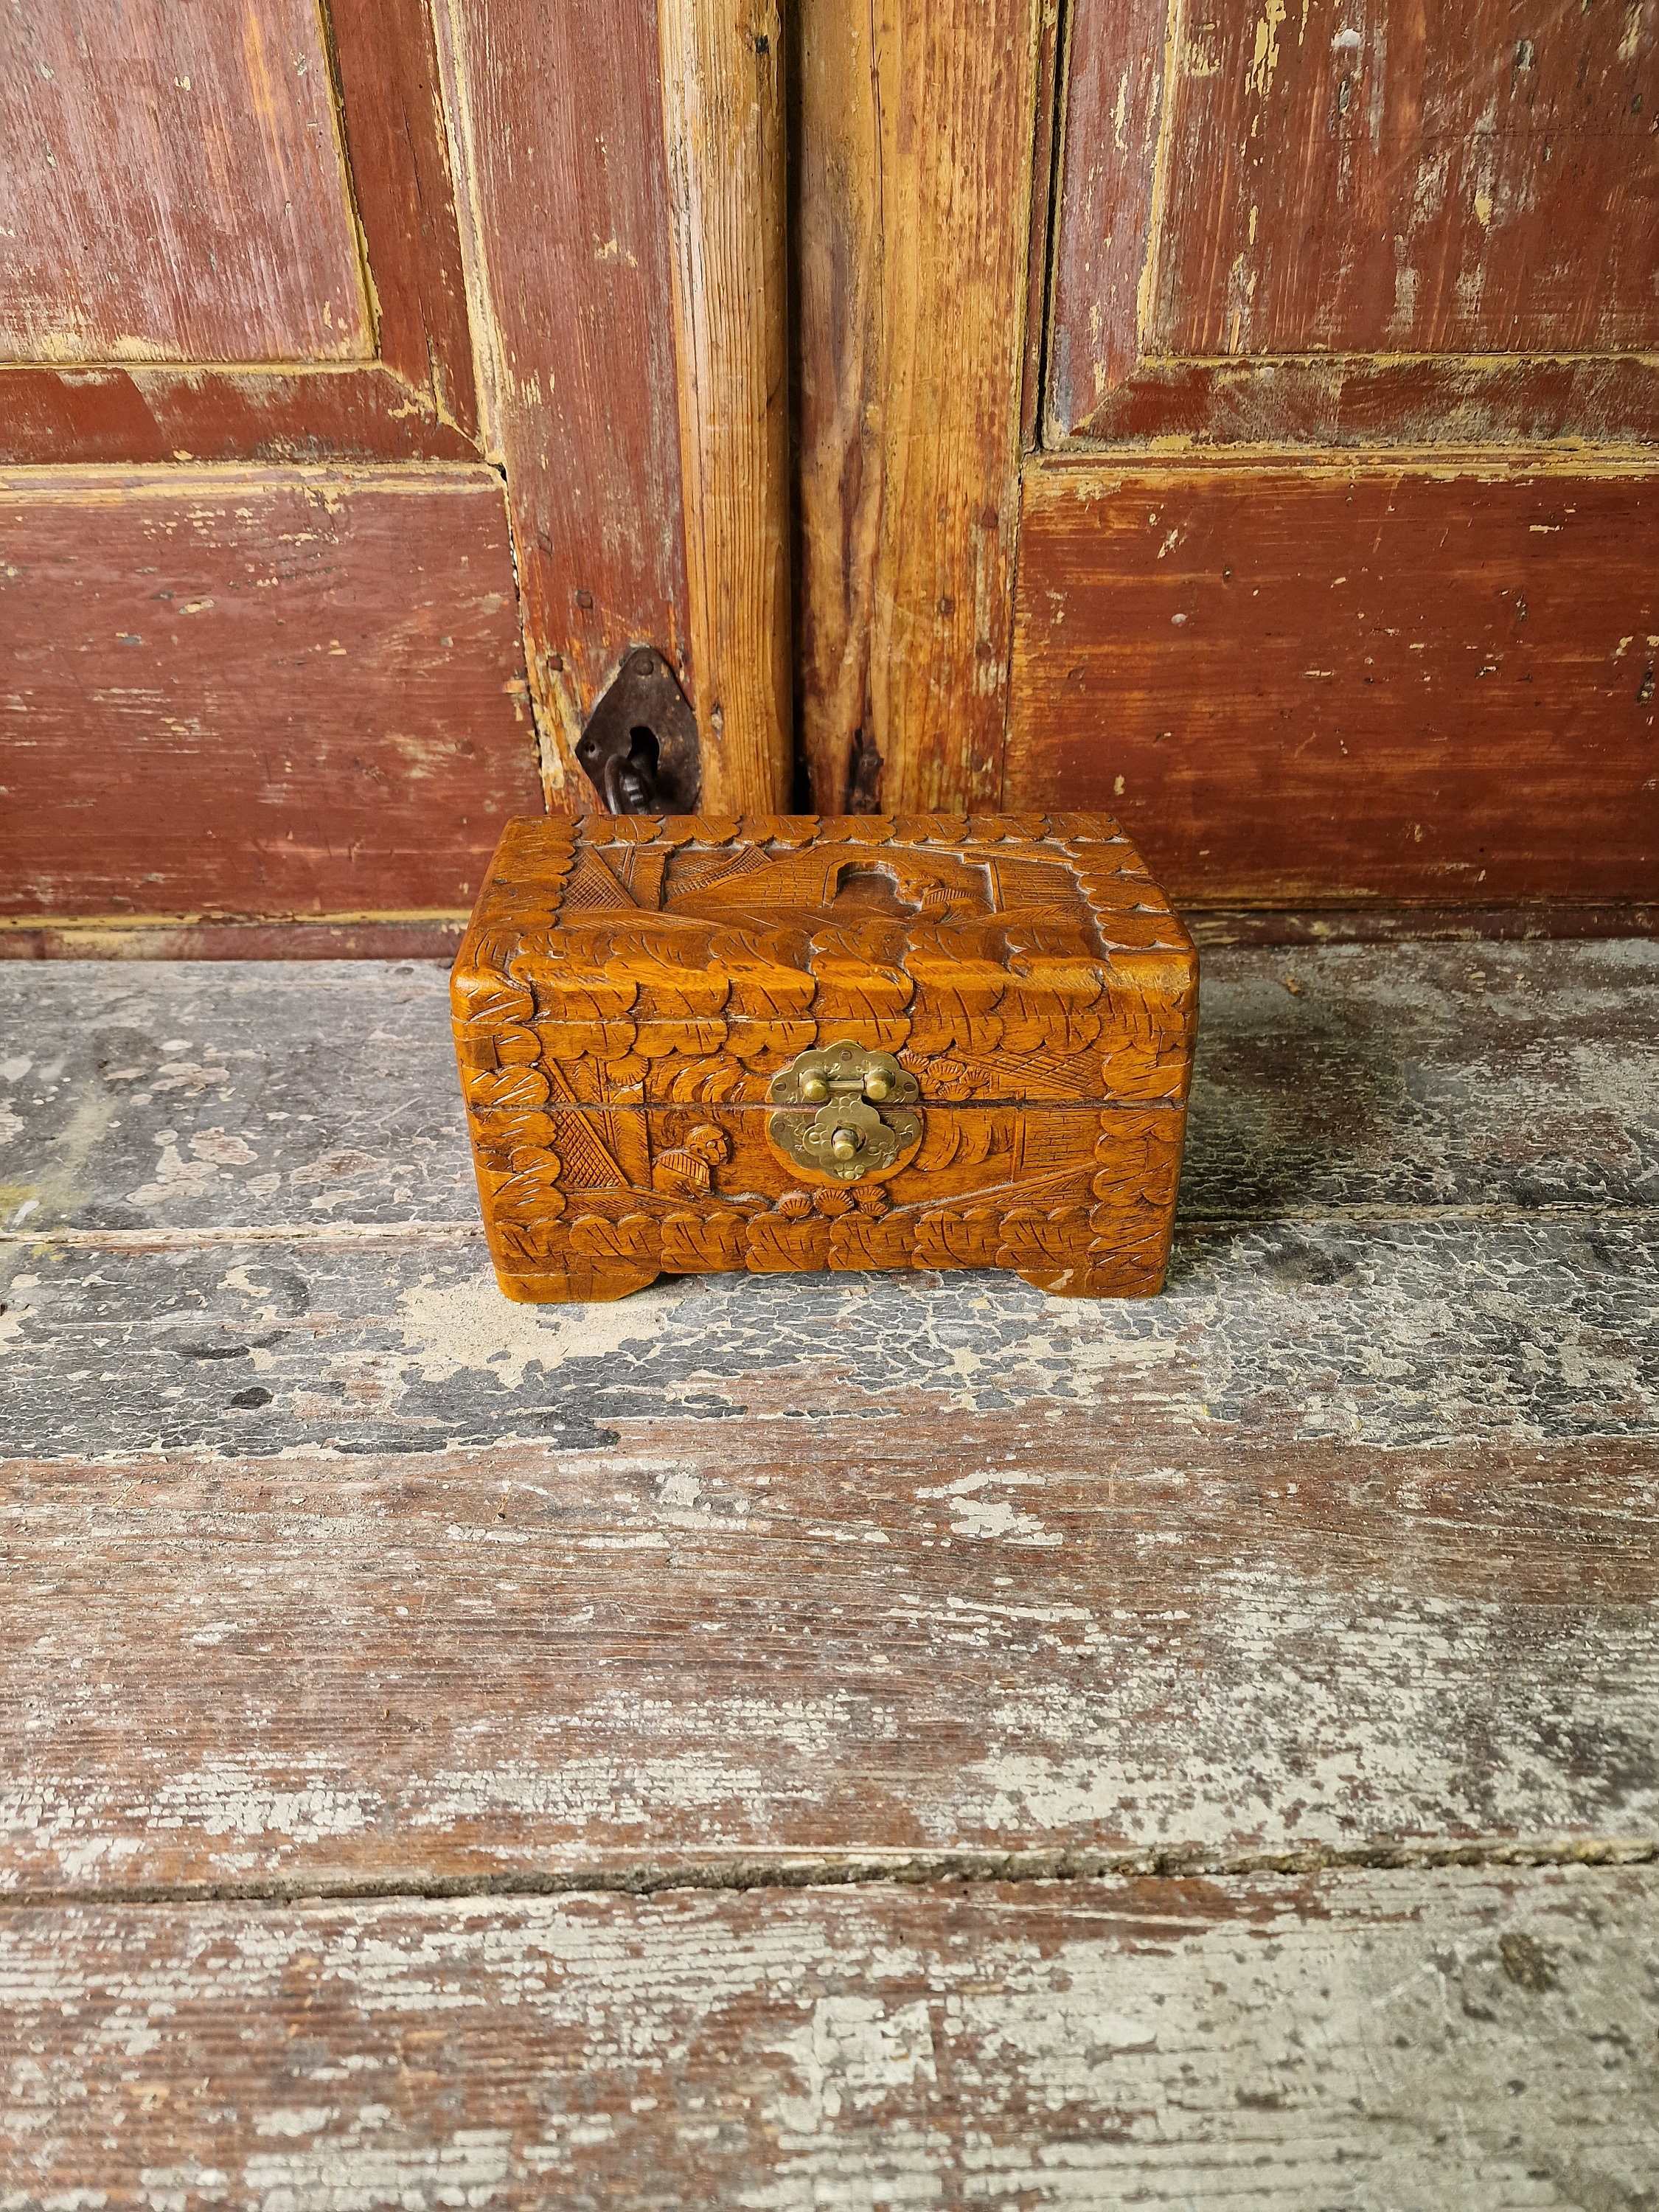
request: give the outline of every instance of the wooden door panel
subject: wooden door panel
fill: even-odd
[[[1120,811],[1170,892],[1190,908],[1648,908],[1659,873],[1654,659],[1659,648],[1659,521],[1651,443],[1659,433],[1659,5],[1437,0],[1075,0],[1065,52],[1038,452],[1024,471],[1004,805],[1018,809],[1103,805]]]
[[[504,816],[541,807],[501,484],[493,471],[477,467],[409,471],[191,470],[17,473],[0,489],[0,913],[15,917],[228,915],[388,917],[460,912],[471,903]]]
[[[223,6],[32,4],[0,21],[0,460],[39,464],[0,480],[0,951],[89,945],[88,920],[126,923],[129,944],[224,950],[223,918],[328,920],[307,945],[429,943],[429,918],[465,912],[505,814],[542,803],[501,480],[478,465],[471,331],[428,0],[230,0]],[[404,471],[338,465],[368,458],[439,465]]]
[[[477,459],[476,441],[460,424],[437,413],[430,386],[423,392],[379,361],[347,372],[256,368],[211,371],[180,365],[54,369],[0,367],[0,465],[56,458],[71,465],[269,461],[319,462],[341,458],[445,461]]]
[[[1306,9],[1257,1],[1081,0],[1073,17],[1066,71],[1064,170],[1056,205],[1044,441],[1185,440],[1352,444],[1644,439],[1658,434],[1659,141],[1655,137],[1659,11],[1650,0],[1617,8],[1556,0],[1521,21],[1501,0],[1310,0]]]
[[[11,10],[0,30],[10,65],[0,82],[1,204],[21,216],[0,247],[8,306],[0,311],[0,464],[476,458],[477,422],[465,289],[431,23],[425,0],[331,0],[325,19],[305,0],[240,0],[234,9],[176,8],[146,0],[121,12],[122,38],[87,28],[94,12],[77,0],[77,12]]]
[[[1659,879],[1659,471],[1650,459],[1621,474],[1560,463],[1458,475],[1404,466],[1268,464],[1115,470],[1053,461],[1026,472],[1006,803],[1016,810],[1103,806],[1118,814],[1172,897],[1200,907],[1650,902]]]
[[[1659,10],[1562,0],[1518,13],[1504,0],[1317,0],[1297,14],[1218,2],[1187,11],[1172,77],[1164,193],[1145,338],[1148,354],[1170,356],[1322,352],[1603,353],[1652,348],[1659,336],[1659,217],[1651,146],[1659,73],[1654,26]]]
[[[116,13],[89,0],[59,1],[0,13],[0,360],[53,363],[113,361],[276,362],[363,360],[375,351],[319,19],[313,0],[241,0],[235,11],[130,0]]]
[[[374,301],[377,351],[383,370],[406,388],[401,416],[394,412],[380,432],[382,453],[416,398],[430,457],[440,458],[441,433],[450,433],[457,451],[474,452],[478,427],[471,330],[437,51],[427,0],[327,0],[327,16],[356,211]],[[313,379],[313,397],[321,398],[321,380]]]

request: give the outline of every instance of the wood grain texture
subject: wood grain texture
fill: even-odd
[[[1155,1401],[1133,1430],[1132,1365],[996,1410],[1021,1368],[1011,1340],[1043,1328],[1036,1291],[994,1332],[958,1295],[854,1316],[850,1295],[799,1297],[786,1340],[809,1385],[765,1358],[760,1325],[735,1376],[719,1328],[708,1375],[689,1340],[727,1292],[686,1290],[673,1346],[645,1358],[639,1322],[492,1329],[493,1283],[432,1247],[387,1285],[404,1302],[386,1352],[325,1318],[345,1283],[326,1255],[230,1244],[180,1278],[170,1328],[124,1324],[115,1303],[6,1292],[66,1333],[51,1398],[19,1389],[8,1431],[57,1449],[89,1369],[114,1416],[88,1455],[7,1462],[3,1493],[7,1581],[24,1626],[0,1652],[6,1893],[102,1893],[787,1878],[792,1869],[1045,1872],[1650,1852],[1656,1849],[1659,1462],[1650,1397],[1643,1436],[1493,1443],[1474,1418],[1466,1442],[1393,1449],[1296,1436],[1265,1386],[1253,1424],[1213,1423]],[[856,1328],[906,1322],[921,1336],[925,1384],[837,1387],[827,1361],[858,1350]],[[77,1258],[141,1311],[169,1272],[102,1254]],[[203,1306],[228,1274],[255,1285],[237,1336]],[[491,1419],[489,1361],[544,1369]],[[943,1384],[945,1355],[978,1351],[976,1406]],[[471,1358],[471,1384],[422,1388],[417,1376]],[[1334,1336],[1335,1299],[1307,1297],[1302,1326]],[[654,1407],[677,1348],[678,1411]],[[392,1411],[410,1449],[377,1449]],[[1473,1295],[1490,1306],[1498,1278],[1482,1266]]]
[[[1176,902],[1195,906],[1648,901],[1659,863],[1659,784],[1655,773],[1655,480],[1646,463],[1492,465],[1458,471],[1374,460],[1312,471],[1273,464],[1110,470],[1055,465],[1027,471],[1006,804],[1109,804],[1120,813]]]
[[[398,376],[425,397],[435,421],[476,439],[478,422],[465,279],[431,19],[426,0],[329,0],[328,21],[341,92],[341,117],[358,219],[374,290],[377,353]]]
[[[145,359],[216,362],[362,359],[374,350],[319,19],[310,0],[246,0],[220,12],[171,8],[162,0],[131,0],[113,27],[103,9],[72,0],[68,4],[6,13],[0,32],[0,201],[9,211],[0,245],[0,358],[50,362]]]
[[[500,481],[487,469],[375,472],[189,471],[17,473],[5,481],[1,519],[5,653],[0,696],[5,784],[3,906],[12,917],[420,915],[465,902],[477,884],[502,812],[538,797]]]
[[[1054,444],[1086,425],[1091,410],[1127,382],[1140,362],[1139,290],[1152,240],[1154,181],[1170,17],[1164,0],[1121,0],[1118,5],[1085,3],[1069,14],[1062,76],[1064,116],[1060,173],[1054,212],[1043,441]]]
[[[1365,9],[1316,0],[1304,19],[1236,3],[1180,26],[1166,120],[1165,188],[1146,301],[1144,347],[1150,355],[1651,353],[1659,341],[1659,149],[1652,118],[1659,93],[1659,15],[1650,5],[1586,9],[1568,0],[1519,18],[1498,0],[1437,0]]]
[[[998,1266],[1067,1295],[1148,1295],[1162,1285],[1179,1171],[1196,1003],[1197,962],[1186,933],[1109,817],[611,817],[509,823],[489,871],[452,979],[453,1030],[488,1235],[504,1291],[525,1301],[616,1298],[669,1273]],[[812,1144],[850,1146],[844,1181]],[[837,1077],[838,1054],[879,1057]],[[796,1081],[813,1049],[816,1096]]]
[[[1520,1220],[1426,1207],[1196,1227],[1180,1235],[1164,1300],[1145,1308],[1044,1304],[1039,1291],[987,1269],[801,1279],[720,1273],[657,1286],[604,1319],[514,1315],[501,1303],[478,1232],[361,1233],[343,1211],[352,1179],[325,1164],[298,1183],[283,1232],[30,1234],[30,1214],[10,1208],[3,1265],[16,1293],[9,1319],[9,1436],[67,1457],[140,1457],[155,1446],[260,1455],[437,1452],[459,1437],[482,1448],[528,1435],[578,1452],[600,1449],[596,1421],[709,1421],[708,1449],[732,1454],[745,1413],[762,1424],[828,1423],[827,1437],[903,1437],[898,1419],[939,1419],[929,1455],[959,1446],[962,1414],[1033,1404],[1034,1445],[1075,1415],[1078,1451],[1191,1455],[1196,1438],[1247,1440],[1253,1432],[1390,1449],[1650,1436],[1655,1390],[1653,1227],[1646,1213],[1568,1210]],[[147,1180],[122,1194],[140,1206],[172,1181],[213,1182],[212,1124],[198,1147],[160,1139]],[[120,1355],[106,1397],[65,1388],[106,1350]]]
[[[472,460],[478,457],[475,440],[456,422],[440,419],[434,400],[384,363],[372,362],[350,369],[204,369],[189,366],[101,366],[62,369],[0,367],[0,466],[251,462],[317,464],[332,460]]]
[[[1338,2204],[1362,2212],[1642,2205],[1655,2166],[1654,1881],[1648,1869],[1420,1877],[1378,1873],[1297,1881],[1125,1882],[468,1903],[405,1900],[279,1908],[10,1912],[0,1926],[0,1989],[22,2033],[0,2079],[0,2183],[20,2204],[60,2203],[95,2189],[107,2205],[261,2203],[491,2204],[556,2197],[562,2204],[978,2205],[1057,2212],[1079,2205],[1232,2203],[1273,2212]]]
[[[104,963],[162,960],[270,962],[349,959],[451,961],[464,933],[467,915],[459,911],[419,916],[373,916],[353,921],[130,919],[58,920],[48,922],[0,919],[0,961],[70,960]]]
[[[1067,43],[1064,156],[1054,250],[1045,440],[1243,441],[1346,445],[1651,440],[1659,416],[1648,262],[1653,28],[1642,10],[1553,9],[1517,28],[1497,9],[1373,9],[1354,21],[1322,4],[1309,17],[1233,4],[1205,16],[1168,11],[1159,0],[1075,9]]]
[[[1468,945],[1659,936],[1659,905],[1638,902],[1602,906],[1559,902],[1495,908],[1463,906],[1331,907],[1296,908],[1224,908],[1188,910],[1188,921],[1195,943],[1201,946],[1309,946],[1386,945],[1451,940]]]
[[[586,716],[630,645],[652,643],[692,686],[666,163],[656,0],[584,0],[549,9],[536,0],[441,0],[435,12],[460,197],[487,448],[504,466],[548,797],[565,805],[594,803],[573,750]]]
[[[1219,956],[1197,1077],[1188,1218],[1167,1296],[1152,1308],[1059,1303],[996,1274],[692,1280],[612,1308],[537,1314],[505,1305],[460,1212],[467,1167],[434,974],[125,969],[8,979],[3,1436],[4,1573],[32,1632],[0,1644],[0,1737],[8,1744],[5,1868],[15,1887],[591,1878],[825,1863],[1155,1859],[1197,1865],[1368,1851],[1639,1847],[1656,1832],[1654,1488],[1659,1475],[1654,947],[1636,944],[1304,954]],[[337,1083],[319,1003],[364,1042]]]
[[[536,1314],[505,1305],[452,1210],[467,1164],[434,971],[69,965],[2,974],[0,1396],[0,2190],[25,2204],[508,2201],[1055,2205],[1235,2198],[1284,2211],[1640,2204],[1654,2167],[1655,1491],[1659,1474],[1652,944],[1221,952],[1211,965],[1184,1237],[1170,1296],[1152,1308],[1060,1304],[996,1275],[691,1281],[617,1307]]]
[[[787,804],[793,780],[784,33],[778,0],[659,0],[670,214],[693,696],[702,742],[702,802],[715,812],[771,811]]]
[[[1036,0],[998,0],[991,9],[956,0],[908,0],[884,13],[856,8],[804,10],[798,38],[799,117],[795,194],[800,506],[798,654],[802,744],[816,804],[823,812],[947,810],[994,799],[1000,774],[1015,535],[1038,8]]]
[[[1651,445],[1659,434],[1659,371],[1650,356],[1312,356],[1146,362],[1070,421],[1056,410],[1045,434],[1048,445],[1154,447],[1164,452],[1231,446],[1334,447],[1362,454],[1388,447],[1498,453],[1559,442],[1570,453],[1575,446]]]
[[[227,358],[154,359],[128,340],[113,347],[119,359],[66,365],[0,366],[0,462],[49,464],[477,458],[477,405],[455,209],[449,179],[429,19],[422,0],[397,0],[385,7],[341,0],[330,15],[327,52],[316,43],[317,23],[306,15],[315,53],[291,75],[325,103],[307,130],[333,146],[328,69],[337,71],[351,200],[340,219],[353,272],[362,241],[369,293],[364,337],[353,358],[312,367],[266,360],[240,331]],[[210,255],[218,270],[192,313],[212,313],[215,297],[257,275],[246,241],[198,228],[193,250]],[[40,285],[74,301],[84,272],[64,264],[72,246],[58,234],[43,240]],[[313,254],[326,248],[331,227],[308,208],[282,220],[300,222]],[[173,241],[170,281],[196,294],[188,241]],[[104,151],[106,161],[137,159],[133,145],[118,136]],[[306,266],[286,258],[279,273],[284,283],[303,278]],[[313,190],[316,179],[296,173],[288,189]],[[139,176],[135,210],[157,179]],[[191,325],[198,346],[225,343]],[[147,253],[167,246],[165,237],[140,242]],[[100,267],[119,272],[100,244]],[[191,97],[175,85],[172,100]]]
[[[1025,454],[1036,450],[1040,442],[1048,317],[1049,252],[1054,188],[1060,168],[1060,73],[1061,33],[1059,0],[1045,0],[1039,16],[1035,89],[1035,115],[1029,212],[1024,347],[1021,396],[1021,448]]]

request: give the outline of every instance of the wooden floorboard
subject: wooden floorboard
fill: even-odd
[[[1182,1222],[1416,1205],[1651,1205],[1659,1195],[1659,941],[1634,940],[1211,950],[1204,957],[1198,1054],[1181,1211]],[[157,1229],[276,1229],[477,1220],[447,1027],[446,976],[435,963],[301,962],[22,963],[0,975],[0,1232],[70,1228],[91,1237]]]
[[[438,968],[411,962],[0,966],[0,2206],[562,2204],[1532,2206],[1651,2212],[1659,2180],[1652,1937],[1659,1811],[1659,946],[1632,941],[1217,950],[1206,955],[1199,1063],[1170,1289],[1151,1303],[1056,1301],[1000,1273],[669,1281],[612,1307],[534,1310],[500,1300],[478,1231]]]
[[[1276,2212],[1499,2212],[1570,2206],[1637,2212],[1654,2203],[1659,1891],[1651,1870],[1329,1874],[1310,1880],[1032,1883],[524,1900],[489,1905],[420,1899],[264,1909],[83,1907],[0,1917],[0,1997],[18,2032],[0,2063],[0,2189],[8,2205],[347,2207],[556,2203],[562,2207],[988,2208],[1054,2212],[1127,2204]]]
[[[1161,1451],[1093,1444],[1086,1425],[1035,1419],[928,1422],[835,1439],[805,1424],[768,1423],[758,1437],[687,1419],[596,1454],[526,1446],[357,1466],[191,1459],[101,1469],[68,1461],[10,1473],[3,1538],[17,1608],[0,1660],[5,1887],[15,1895],[412,1885],[775,1877],[813,1862],[936,1866],[1000,1859],[1217,1866],[1458,1847],[1650,1849],[1659,1829],[1659,1650],[1655,1642],[1659,1455],[1650,1444],[1458,1446],[1389,1454],[1344,1444],[1164,1439]]]
[[[505,1310],[480,1239],[363,1237],[176,1244],[113,1251],[61,1243],[0,1248],[10,1334],[6,1382],[9,1452],[88,1459],[204,1449],[236,1458],[305,1452],[430,1452],[541,1438],[559,1449],[608,1448],[628,1424],[699,1419],[715,1425],[695,1448],[714,1465],[740,1464],[772,1421],[803,1421],[841,1451],[889,1426],[911,1437],[918,1476],[958,1462],[994,1417],[1046,1407],[1051,1428],[1083,1423],[1092,1442],[1164,1454],[1205,1436],[1267,1443],[1310,1438],[1381,1449],[1465,1440],[1652,1439],[1659,1413],[1659,1346],[1654,1329],[1659,1216],[1638,1210],[1575,1218],[1415,1218],[1224,1228],[1181,1242],[1164,1296],[1149,1303],[1060,1301],[993,1272],[675,1279],[611,1306]]]

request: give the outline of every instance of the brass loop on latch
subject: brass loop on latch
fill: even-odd
[[[769,1096],[780,1110],[769,1115],[767,1132],[772,1143],[796,1165],[811,1173],[848,1182],[894,1170],[916,1146],[921,1135],[921,1115],[912,1109],[921,1095],[917,1079],[890,1054],[847,1041],[805,1051],[772,1079]]]

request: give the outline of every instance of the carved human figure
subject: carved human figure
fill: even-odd
[[[666,1195],[692,1197],[707,1196],[715,1188],[715,1170],[732,1158],[732,1144],[726,1132],[706,1123],[692,1128],[684,1146],[667,1149],[655,1158],[652,1170],[653,1188]]]

